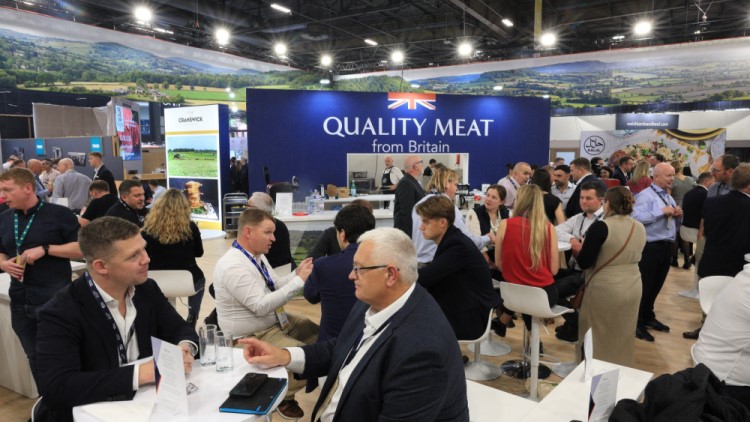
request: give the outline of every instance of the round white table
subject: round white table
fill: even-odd
[[[747,254],[746,253],[744,257],[747,262],[750,262],[750,253]]]

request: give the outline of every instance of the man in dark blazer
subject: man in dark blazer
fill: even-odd
[[[391,228],[378,228],[361,235],[350,276],[355,286],[355,293],[360,302],[355,305],[338,338],[300,348],[279,349],[267,343],[253,339],[240,340],[245,346],[245,356],[248,362],[265,366],[285,365],[303,378],[328,376],[312,415],[311,421],[371,421],[394,420],[423,421],[469,421],[466,385],[458,343],[448,322],[434,299],[420,286],[415,283],[417,276],[416,252],[409,238],[401,231]]]
[[[618,180],[621,186],[626,186],[633,168],[635,164],[635,160],[629,156],[624,156],[618,161],[618,165],[613,172],[611,177]]]
[[[500,306],[500,298],[494,290],[487,262],[475,244],[453,224],[455,217],[455,207],[452,201],[442,194],[428,198],[416,206],[416,211],[422,220],[420,230],[425,239],[434,241],[438,245],[432,262],[419,270],[419,284],[427,289],[442,308],[458,339],[468,340],[480,337],[485,330],[490,310]]]
[[[88,156],[89,165],[94,169],[94,175],[92,180],[103,180],[108,184],[110,193],[114,193],[117,192],[117,187],[115,181],[114,175],[103,163],[103,157],[101,153],[97,152],[91,152]]]
[[[423,162],[418,156],[413,155],[405,158],[404,163],[404,176],[399,182],[396,188],[395,193],[394,209],[393,213],[394,217],[394,227],[401,230],[409,236],[411,236],[412,230],[412,210],[415,204],[425,196],[425,192],[417,180],[421,175],[424,167]]]
[[[750,186],[750,163],[743,163],[734,169],[731,179],[732,190],[725,195],[710,197],[705,200],[702,213],[703,219],[703,232],[706,239],[705,249],[698,265],[697,273],[701,278],[716,275],[733,276],[742,271],[746,263],[744,256],[750,252]]]
[[[182,346],[185,371],[190,371],[198,340],[195,332],[168,302],[154,281],[147,278],[149,259],[145,249],[146,243],[136,225],[116,217],[100,217],[80,230],[78,237],[81,249],[88,263],[87,273],[59,291],[42,310],[39,316],[37,340],[37,382],[42,399],[35,411],[35,421],[72,421],[71,407],[97,402],[132,399],[139,386],[154,382],[154,360],[138,365],[127,364],[152,355],[151,336]]]
[[[580,205],[580,201],[581,185],[585,182],[589,182],[589,181],[600,184],[606,192],[607,186],[599,178],[592,174],[592,169],[590,161],[584,157],[578,157],[570,163],[571,176],[577,185],[566,207],[565,212],[566,216],[570,217],[582,212]]]

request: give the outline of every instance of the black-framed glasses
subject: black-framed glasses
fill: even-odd
[[[423,164],[423,160],[421,160],[413,164],[413,166],[420,165],[418,164]]]
[[[355,274],[355,278],[359,278],[361,272],[374,269],[387,268],[389,264],[382,264],[384,265],[363,266],[354,266],[352,270]]]

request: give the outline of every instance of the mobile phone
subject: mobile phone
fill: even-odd
[[[267,374],[264,374],[251,372],[246,374],[230,392],[230,397],[250,397],[264,384],[268,377]]]

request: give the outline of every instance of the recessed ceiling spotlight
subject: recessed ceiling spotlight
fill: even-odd
[[[652,23],[648,21],[639,21],[634,27],[634,31],[635,35],[640,36],[644,36],[650,34],[652,30]]]
[[[542,97],[542,98],[547,99],[551,98],[550,97],[548,94],[544,94]]]
[[[329,54],[325,54],[321,56],[321,65],[325,67],[327,67],[331,65],[332,63],[332,58]]]
[[[137,6],[134,11],[134,16],[137,22],[144,23],[150,23],[153,17],[151,10],[148,7],[144,6]]]
[[[220,46],[224,46],[228,44],[230,39],[231,35],[228,30],[227,30],[223,28],[218,28],[215,33],[215,37],[217,42]]]
[[[373,46],[377,46],[378,44],[377,42],[368,38],[367,38],[363,40],[365,41],[364,42],[369,45]]]
[[[459,45],[458,50],[458,54],[463,57],[467,57],[471,55],[473,49],[471,44],[467,42],[463,42]]]
[[[396,64],[401,64],[404,60],[404,53],[399,50],[395,50],[391,55],[391,61],[395,63]]]
[[[551,47],[555,45],[557,40],[556,36],[554,33],[548,32],[542,35],[540,39],[540,42],[543,47]]]
[[[272,8],[279,11],[284,13],[291,14],[291,10],[290,9],[278,4],[273,3],[269,6]]]
[[[285,44],[280,42],[274,45],[274,52],[279,56],[283,56],[287,53],[287,48]]]
[[[505,26],[509,27],[513,27],[513,23],[509,19],[505,18],[501,21]]]

